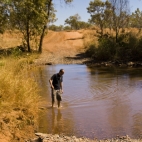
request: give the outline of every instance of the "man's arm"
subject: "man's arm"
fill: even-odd
[[[53,83],[53,80],[51,79],[50,78],[49,82],[52,89],[54,89],[54,87],[52,83]]]
[[[61,82],[60,85],[61,89],[61,93],[63,93],[63,82]]]

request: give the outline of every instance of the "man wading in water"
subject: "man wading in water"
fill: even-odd
[[[60,107],[60,103],[62,100],[61,95],[63,92],[63,78],[64,70],[62,69],[60,69],[59,73],[53,75],[49,81],[49,82],[51,86],[51,90],[52,104],[52,108],[54,106],[55,98],[57,100],[58,104],[58,109]]]

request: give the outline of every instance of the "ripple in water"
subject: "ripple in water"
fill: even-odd
[[[59,110],[57,108],[49,109],[45,112],[40,114],[40,125],[39,130],[40,132],[57,134],[63,133],[67,135],[75,135],[79,137],[84,136],[90,138],[99,138],[97,139],[110,138],[115,137],[117,134],[121,136],[127,134],[133,138],[137,138],[141,132],[142,128],[141,122],[142,118],[142,94],[141,96],[142,88],[142,69],[133,69],[99,68],[90,68],[84,65],[59,65],[55,66],[48,66],[45,68],[40,69],[39,78],[42,90],[41,93],[43,97],[47,102],[50,107],[51,102],[50,93],[50,87],[48,81],[51,75],[59,71],[60,67],[61,68],[65,69],[64,80],[64,90],[62,106],[64,107]]]

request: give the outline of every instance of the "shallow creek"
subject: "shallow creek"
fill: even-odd
[[[142,68],[125,68],[103,67],[88,67],[85,65],[54,65],[50,66],[46,66],[38,68],[37,76],[39,84],[41,88],[41,95],[46,103],[42,106],[46,108],[40,115],[40,117],[39,124],[40,122],[39,132],[57,134],[74,135],[78,137],[87,137],[92,139],[97,138],[99,139],[116,137],[114,136],[118,135],[123,136],[127,134],[132,138],[137,138],[141,134],[142,130]],[[50,86],[48,80],[53,74],[58,72],[62,67],[65,71],[64,78],[64,93],[62,97],[62,108],[58,109],[57,107],[51,108]]]

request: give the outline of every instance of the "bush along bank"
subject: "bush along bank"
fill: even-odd
[[[94,41],[86,46],[86,52],[87,56],[91,57],[95,62],[104,62],[110,61],[115,64],[124,64],[130,66],[142,66],[142,36],[137,36],[136,34],[129,32],[131,33],[121,33],[118,38],[116,42],[115,37],[105,34],[104,36],[98,37],[98,39],[97,43]]]
[[[86,64],[87,66],[94,67],[113,67],[111,66],[118,67],[122,67],[123,68],[127,67],[130,68],[128,67],[133,68],[142,67],[142,62],[133,62],[129,61],[131,62],[116,61],[109,61],[103,62],[105,61],[99,62],[101,61],[98,62],[91,60],[88,61],[83,64]]]
[[[38,114],[38,110],[40,99],[38,92],[39,90],[37,85],[33,78],[31,76],[31,72],[34,68],[29,65],[29,61],[27,59],[19,58],[21,59],[15,58],[2,58],[4,59],[0,59],[0,141],[5,142],[19,141],[19,142],[24,140],[25,139],[34,135],[34,130],[36,129],[37,125]]]

